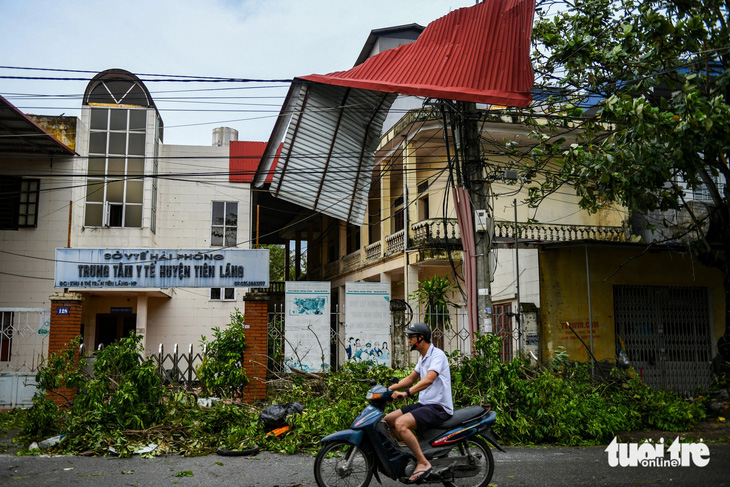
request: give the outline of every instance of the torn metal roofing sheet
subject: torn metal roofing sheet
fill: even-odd
[[[415,42],[381,52],[348,71],[294,78],[255,176],[253,185],[262,186],[272,168],[282,139],[284,143],[270,188],[274,196],[357,225],[363,225],[375,150],[381,135],[382,126],[389,109],[398,94],[524,107],[530,103],[533,83],[533,76],[529,58],[531,30],[534,12],[534,0],[488,0],[474,6],[457,10],[429,24]]]
[[[302,78],[310,81],[357,88],[436,98],[520,107],[528,107],[534,80],[530,59],[530,41],[534,12],[534,0],[486,0],[474,6],[459,9],[429,24],[415,42],[382,52],[350,70],[321,75],[313,74]]]
[[[38,125],[4,98],[0,95],[0,155],[23,155],[32,154],[55,155],[75,155],[75,151],[62,143]]]
[[[254,184],[261,185],[278,156],[274,150],[286,129],[286,134],[270,188],[274,196],[339,219],[361,225],[364,220],[375,150],[379,142],[383,122],[396,95],[385,93],[294,80],[256,175]]]

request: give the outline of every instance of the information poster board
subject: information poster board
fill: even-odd
[[[366,282],[347,282],[345,287],[346,301],[346,327],[345,348],[348,360],[359,362],[368,362],[387,366],[391,366],[391,352],[390,283]]]
[[[329,370],[330,350],[330,304],[331,294],[329,282],[312,282],[286,281],[285,286],[285,364],[289,367],[308,372],[321,372]]]

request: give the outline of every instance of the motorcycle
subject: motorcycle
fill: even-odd
[[[320,441],[323,445],[315,460],[314,473],[318,487],[358,486],[367,487],[373,476],[381,483],[380,474],[407,484],[440,483],[448,487],[486,487],[492,478],[494,467],[493,456],[488,443],[505,452],[490,429],[496,420],[496,413],[480,405],[471,406],[455,411],[453,417],[439,425],[417,433],[422,451],[433,467],[430,474],[413,482],[409,480],[416,465],[415,458],[408,447],[400,443],[382,418],[387,404],[393,401],[392,392],[382,385],[374,385],[366,395],[369,403],[348,429],[329,435]]]

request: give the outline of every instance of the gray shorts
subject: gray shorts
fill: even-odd
[[[419,403],[409,404],[401,408],[401,412],[404,414],[411,413],[416,421],[417,429],[422,431],[432,426],[435,426],[444,422],[451,418],[452,415],[448,414],[441,405],[433,404],[426,405]]]

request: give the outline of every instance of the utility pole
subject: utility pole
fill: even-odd
[[[460,133],[456,140],[460,139],[464,184],[468,192],[474,214],[482,210],[486,216],[486,230],[478,231],[477,218],[474,218],[475,226],[474,230],[475,244],[478,330],[482,333],[493,333],[492,316],[491,283],[490,254],[491,248],[491,216],[488,205],[488,195],[490,188],[490,183],[486,175],[482,159],[479,126],[480,115],[476,108],[476,104],[472,102],[457,102],[459,121],[458,125]],[[466,261],[463,265],[469,265]]]

